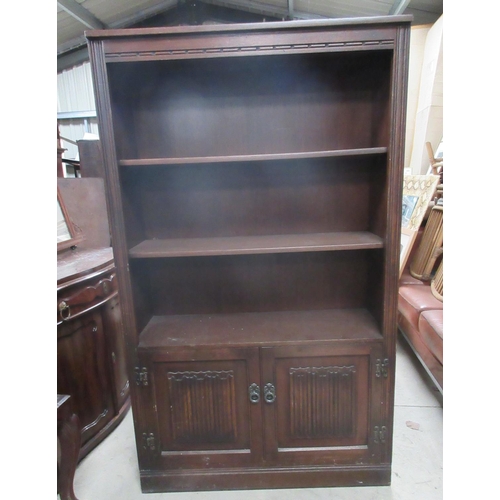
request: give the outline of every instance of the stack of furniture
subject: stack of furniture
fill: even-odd
[[[87,32],[95,89],[119,289],[128,347],[135,434],[143,492],[189,490],[390,484],[391,470],[394,376],[408,50],[410,17],[388,18],[96,31]]]

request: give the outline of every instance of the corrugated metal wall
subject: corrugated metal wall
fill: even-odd
[[[69,159],[78,159],[78,150],[77,145],[63,139],[68,139],[74,142],[83,139],[86,133],[94,134],[98,136],[98,131],[93,90],[93,85],[89,61],[68,70],[63,71],[57,75],[57,107],[59,130],[60,136],[63,138],[62,143],[62,147],[66,149],[62,157]]]
[[[87,111],[91,110],[95,111],[95,106],[91,71],[89,61],[58,74],[57,80],[58,92],[58,104],[57,112]]]

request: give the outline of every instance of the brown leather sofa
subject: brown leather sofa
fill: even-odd
[[[443,303],[431,289],[431,281],[423,281],[412,276],[409,271],[407,266],[402,275],[399,282],[398,313],[398,326],[401,333],[407,341],[439,390],[443,393]],[[418,247],[418,239],[414,246]],[[411,262],[411,254],[408,262]]]

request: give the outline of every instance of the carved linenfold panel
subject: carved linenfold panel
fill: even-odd
[[[355,377],[356,373],[355,366],[328,366],[324,367],[310,367],[290,368],[289,372],[290,378],[291,438],[311,438],[348,437],[353,435],[355,431],[354,424],[356,420],[356,399],[355,394],[356,382]]]
[[[170,407],[173,441],[179,443],[223,443],[234,442],[237,437],[237,426],[236,417],[234,375],[233,370],[228,371],[182,372],[169,372],[167,376],[170,399]]]

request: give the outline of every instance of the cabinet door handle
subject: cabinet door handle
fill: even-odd
[[[260,400],[260,387],[256,384],[254,383],[250,385],[248,390],[250,402],[253,404],[257,404]]]
[[[269,383],[264,386],[264,401],[269,404],[273,403],[276,399],[276,390],[273,384]]]

